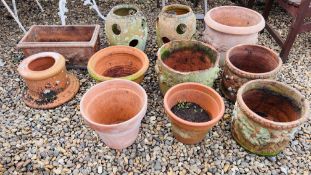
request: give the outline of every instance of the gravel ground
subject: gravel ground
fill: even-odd
[[[1,43],[0,54],[0,108],[0,157],[0,174],[155,174],[306,174],[311,174],[311,124],[310,120],[298,131],[295,138],[285,150],[276,157],[267,158],[248,153],[233,140],[230,131],[230,125],[233,103],[226,101],[226,112],[222,120],[209,133],[204,141],[195,145],[183,145],[174,139],[170,130],[170,124],[163,111],[162,102],[163,98],[160,94],[155,75],[154,66],[157,48],[155,40],[155,21],[160,9],[156,8],[156,1],[146,0],[115,0],[107,2],[100,0],[98,4],[103,13],[107,14],[114,5],[128,2],[137,4],[147,16],[150,31],[146,51],[151,62],[148,72],[143,84],[149,96],[148,112],[142,122],[142,128],[136,141],[132,146],[121,151],[109,149],[83,121],[79,111],[79,102],[83,93],[95,83],[88,75],[86,71],[69,70],[77,75],[80,80],[81,87],[76,97],[67,104],[52,110],[37,110],[29,108],[23,103],[21,94],[25,85],[17,73],[16,68],[23,56],[15,47],[23,34],[3,6],[0,6]],[[310,99],[311,73],[311,36],[309,32],[298,36],[290,55],[289,59],[278,76],[278,80],[287,83],[296,88]],[[57,1],[49,2],[42,2],[45,12],[41,13],[33,0],[18,1],[19,16],[22,22],[28,28],[34,24],[60,24],[60,20],[57,15]],[[98,19],[97,15],[80,1],[72,1],[68,2],[69,10],[67,24],[100,24],[103,30],[104,21]],[[282,9],[277,9],[272,14],[272,23],[277,26],[283,35],[287,34],[291,18]],[[281,50],[267,32],[262,32],[259,38],[261,44],[269,47],[279,52]],[[210,3],[211,7],[228,4],[229,1],[217,0]],[[102,29],[100,35],[103,48],[108,46]],[[219,80],[215,84],[215,89],[219,92]],[[185,4],[191,4],[182,0],[179,2]],[[257,10],[262,11],[263,6],[259,6]],[[199,7],[194,11],[202,11]],[[202,22],[198,28],[202,30]]]

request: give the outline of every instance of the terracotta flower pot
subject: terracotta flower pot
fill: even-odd
[[[307,120],[308,114],[308,102],[298,91],[285,84],[272,80],[252,80],[243,85],[239,90],[237,96],[237,100],[233,114],[232,129],[232,133],[235,140],[243,147],[249,151],[256,154],[270,156],[274,156],[283,150],[289,143],[300,125]]]
[[[100,46],[100,42],[99,35],[100,25],[68,25],[64,26],[56,25],[33,25],[25,35],[20,41],[17,46],[17,48],[22,49],[23,53],[27,57],[34,54],[42,52],[55,52],[59,53],[64,56],[67,60],[67,66],[73,68],[81,68],[85,69],[87,65],[88,60],[93,54],[99,50]]]
[[[145,48],[148,33],[148,29],[146,19],[141,11],[134,5],[125,4],[121,5],[118,5],[112,8],[110,12],[109,12],[105,21],[105,31],[108,41],[110,45],[122,45],[135,47],[144,50]]]
[[[173,41],[163,45],[157,52],[158,57],[155,68],[158,75],[158,79],[161,92],[165,94],[168,89],[173,86],[180,83],[187,82],[197,82],[209,86],[213,86],[214,80],[217,78],[219,70],[218,65],[219,59],[219,55],[217,51],[211,46],[198,41],[184,41]]]
[[[78,91],[79,87],[79,80],[73,75],[67,72],[65,65],[65,58],[61,55],[57,53],[53,52],[44,52],[35,54],[28,57],[21,62],[17,70],[24,80],[27,86],[27,89],[24,94],[24,100],[27,105],[33,108],[47,109],[57,107],[73,98]]]
[[[164,105],[165,111],[172,124],[172,130],[173,134],[177,140],[183,143],[188,144],[194,144],[199,142],[203,140],[206,134],[222,117],[224,113],[225,106],[223,101],[220,95],[216,91],[211,88],[201,84],[197,83],[183,83],[177,85],[173,87],[165,94],[164,101]],[[194,103],[198,105],[210,114],[211,120],[207,122],[198,123],[187,121],[174,114],[171,109],[179,102],[190,102]]]
[[[225,56],[226,51],[232,47],[239,44],[256,44],[258,40],[258,32],[264,28],[265,24],[264,17],[263,19],[262,15],[253,10],[247,8],[235,6],[222,6],[211,9],[207,13],[204,19],[206,26],[205,30],[203,34],[203,40],[208,43],[215,47],[220,53],[220,65],[222,66],[224,62]]]
[[[188,6],[177,4],[172,4],[174,5],[170,5],[163,7],[163,8],[159,15],[157,19],[156,24],[157,43],[159,47],[166,43],[170,41],[177,40],[191,40],[196,31],[196,17],[191,8]]]
[[[144,89],[136,83],[128,80],[116,79],[102,82],[90,88],[83,96],[80,103],[80,111],[86,123],[97,132],[99,136],[107,146],[116,149],[122,149],[132,145],[136,138],[137,138],[142,119],[146,113],[147,107],[147,95]]]
[[[227,98],[235,102],[237,92],[240,87],[245,83],[251,80],[256,79],[274,79],[276,75],[280,70],[282,65],[282,61],[280,57],[272,50],[266,47],[258,45],[238,45],[228,50],[225,61],[224,70],[222,75],[221,84],[221,90]]]
[[[112,46],[106,48],[99,51],[91,57],[88,63],[88,71],[92,78],[98,81],[103,81],[118,78],[130,80],[140,83],[144,80],[144,74],[147,70],[149,66],[149,61],[147,55],[139,49],[127,46]]]

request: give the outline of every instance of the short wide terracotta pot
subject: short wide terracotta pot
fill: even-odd
[[[30,56],[23,60],[18,67],[18,71],[24,80],[26,84],[27,88],[24,94],[24,100],[27,106],[34,108],[45,109],[53,108],[59,106],[73,98],[79,89],[79,81],[74,75],[67,72],[65,65],[65,58],[61,55],[55,52],[42,52]]]
[[[294,135],[300,125],[306,121],[308,117],[309,104],[303,95],[296,90],[283,83],[272,80],[263,80],[259,79],[257,80],[253,80],[246,83],[238,90],[237,99],[233,115],[232,126],[232,134],[235,140],[243,147],[250,152],[261,155],[269,156],[273,156],[284,150],[289,143],[294,137]]]
[[[265,21],[262,15],[255,11],[247,8],[236,6],[220,6],[212,9],[207,12],[204,19],[206,25],[205,30],[203,34],[203,41],[210,44],[216,48],[220,53],[220,64],[222,67],[224,63],[225,55],[226,51],[232,47],[239,44],[256,44],[258,40],[258,32],[262,30],[265,26]]]
[[[239,88],[245,83],[251,80],[256,79],[274,79],[276,75],[280,70],[282,66],[282,61],[278,54],[272,50],[263,46],[257,45],[241,44],[243,45],[238,45],[228,50],[226,56],[224,70],[221,77],[221,81],[220,88],[224,95],[231,100],[234,101],[236,100],[236,95]]]
[[[163,95],[168,89],[177,84],[187,82],[195,82],[203,84],[212,87],[216,78],[218,77],[219,67],[219,54],[216,49],[209,45],[199,41],[191,40],[192,41],[184,40],[176,40],[165,44],[158,50],[157,55],[158,57],[156,63],[155,68],[158,78],[160,89]]]
[[[147,108],[147,95],[144,89],[138,84],[129,80],[115,79],[102,82],[90,88],[83,96],[80,103],[80,111],[87,125],[94,129],[99,136],[108,147],[116,149],[123,149],[133,144],[137,138],[142,119],[145,115]]]
[[[224,113],[225,108],[224,103],[220,95],[216,91],[209,87],[198,83],[181,83],[169,89],[165,95],[164,100],[164,108],[167,115],[172,125],[172,130],[173,134],[177,140],[183,143],[188,144],[194,144],[199,142],[203,140],[208,131],[221,119]],[[207,122],[202,122],[198,123],[187,121],[174,114],[171,110],[173,106],[181,102],[189,102],[194,103],[198,105],[210,114],[211,120]]]
[[[104,81],[113,79],[118,78],[134,81],[138,83],[142,82],[144,78],[144,74],[147,70],[149,66],[149,62],[148,58],[146,54],[140,50],[136,48],[127,46],[112,46],[100,50],[91,57],[88,63],[88,71],[91,77],[98,81]]]

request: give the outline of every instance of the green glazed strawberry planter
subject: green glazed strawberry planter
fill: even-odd
[[[217,78],[219,70],[218,64],[219,62],[219,55],[217,51],[211,46],[207,44],[197,41],[179,40],[181,41],[172,41],[163,45],[158,51],[158,57],[155,68],[158,78],[160,89],[163,95],[171,87],[177,84],[187,82],[195,82],[203,84],[212,87],[216,78]]]

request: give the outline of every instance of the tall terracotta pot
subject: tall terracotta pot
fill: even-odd
[[[134,143],[138,135],[141,121],[145,114],[147,109],[147,95],[144,89],[138,84],[128,80],[116,79],[102,82],[90,88],[83,96],[80,103],[80,111],[87,125],[94,129],[99,136],[107,146],[116,149],[122,149],[127,147]]]
[[[155,68],[158,78],[160,89],[163,95],[171,87],[177,84],[185,82],[196,82],[212,87],[214,82],[218,75],[219,69],[218,65],[219,59],[219,55],[217,51],[211,46],[201,42],[197,41],[191,41],[181,40],[179,41],[173,41],[163,45],[157,52],[158,57]]]
[[[264,46],[256,45],[242,44],[244,45],[238,45],[228,50],[226,56],[224,70],[221,77],[221,81],[220,88],[224,95],[231,100],[235,102],[237,90],[245,83],[251,80],[256,79],[274,79],[276,75],[280,70],[282,65],[282,61],[278,54],[272,50]]]
[[[194,144],[199,142],[203,140],[206,134],[222,117],[224,113],[225,108],[224,103],[221,97],[216,91],[209,87],[198,83],[182,83],[173,87],[165,94],[164,101],[164,108],[167,115],[172,125],[172,130],[173,134],[177,140],[183,143],[188,144]],[[211,120],[207,122],[203,122],[197,123],[188,121],[181,118],[173,113],[171,109],[175,105],[181,102],[189,102],[194,103],[198,105],[210,114]]]
[[[100,50],[91,57],[88,63],[88,71],[92,78],[98,81],[104,81],[116,78],[120,78],[129,80],[134,81],[138,83],[142,82],[144,78],[144,74],[147,70],[149,65],[149,61],[147,55],[139,49],[127,46],[112,46]]]
[[[308,110],[309,106],[307,101],[301,93],[285,84],[272,80],[257,80],[253,80],[246,83],[238,90],[237,99],[233,115],[232,126],[232,134],[235,140],[243,147],[249,151],[256,154],[269,156],[273,156],[284,150],[294,136],[295,133],[300,125],[306,121],[308,117]]]
[[[108,14],[105,23],[105,31],[108,41],[110,45],[122,45],[135,47],[143,50],[145,49],[148,32],[148,28],[147,26],[146,19],[143,14],[137,6],[128,4],[121,4],[123,5],[118,5],[112,8]]]
[[[174,4],[172,5],[164,6],[158,17],[156,23],[156,27],[157,43],[159,47],[166,43],[170,41],[177,40],[188,40],[192,39],[196,31],[196,17],[191,8],[188,6],[178,4]]]
[[[18,71],[24,80],[27,86],[27,89],[24,94],[24,102],[29,106],[33,108],[47,109],[57,107],[73,98],[78,91],[79,87],[79,81],[74,75],[67,72],[65,65],[65,58],[61,55],[55,52],[42,52],[30,56],[23,60],[18,67]]]
[[[227,50],[236,45],[241,44],[256,44],[258,40],[258,32],[262,30],[265,25],[265,21],[261,14],[253,10],[247,8],[235,6],[220,6],[212,9],[207,12],[204,19],[206,25],[205,30],[203,34],[203,40],[208,43],[215,47],[220,53],[220,63],[221,67],[224,64],[225,54]]]

